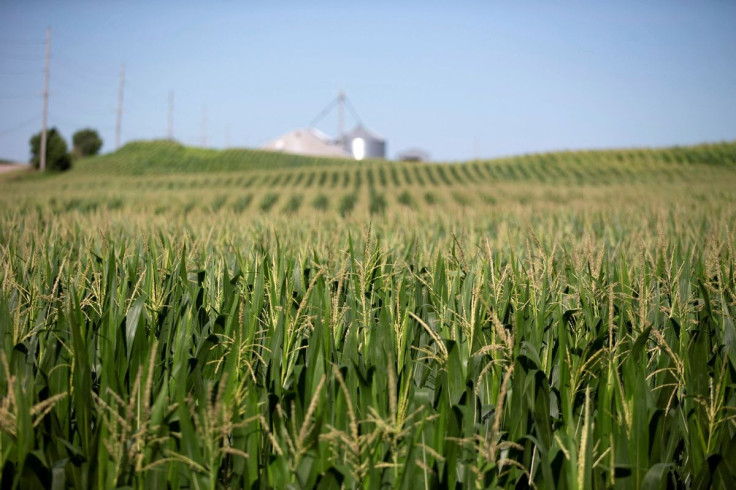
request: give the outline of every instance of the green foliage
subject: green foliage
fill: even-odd
[[[303,194],[292,194],[289,198],[284,207],[283,211],[289,214],[292,214],[298,211],[302,204],[303,198]]]
[[[329,199],[327,195],[321,193],[316,196],[312,202],[313,207],[317,210],[324,211],[328,208],[329,204]]]
[[[70,169],[72,165],[72,161],[67,149],[67,145],[63,138],[55,127],[47,130],[46,155],[46,169],[54,171],[65,171]],[[31,153],[31,163],[35,168],[39,168],[41,151],[41,139],[42,133],[40,132],[31,137],[30,141]]]
[[[724,161],[676,162],[698,151],[669,151],[667,164],[644,150],[601,161],[586,153],[520,160],[523,171],[502,160],[470,167],[454,169],[412,165],[410,185],[401,167],[351,167],[329,164],[295,170],[291,167],[196,170],[138,176],[118,168],[80,162],[81,171],[0,183],[0,488],[680,488],[728,488],[735,479],[736,416],[736,167]]]
[[[369,195],[370,201],[369,206],[370,214],[380,214],[385,212],[387,204],[384,194],[376,191],[372,187]]]
[[[232,205],[233,211],[240,213],[246,210],[249,206],[252,200],[252,194],[247,194],[242,196],[235,200],[235,201]]]
[[[433,205],[438,203],[438,199],[434,192],[426,192],[424,195],[424,199],[427,204],[429,205]]]
[[[223,208],[223,207],[226,203],[228,199],[228,196],[224,195],[217,195],[213,200],[211,204],[211,210],[212,212],[216,212]]]
[[[662,242],[643,263],[634,246],[617,253],[593,252],[582,242],[557,248],[554,226],[536,245],[532,238],[518,249],[493,244],[485,251],[480,233],[458,240],[425,230],[421,240],[437,249],[415,255],[408,225],[398,236],[389,224],[350,238],[346,229],[307,246],[303,239],[320,231],[280,226],[281,241],[256,222],[247,236],[232,243],[225,227],[206,230],[192,241],[174,233],[178,223],[138,236],[109,229],[95,235],[75,226],[65,240],[57,240],[53,228],[40,227],[38,234],[2,238],[12,253],[2,255],[0,306],[2,381],[3,478],[24,488],[55,479],[60,486],[150,485],[188,488],[214,481],[225,487],[313,487],[329,474],[348,487],[403,487],[428,486],[453,487],[537,485],[554,487],[641,486],[701,478],[705,486],[722,486],[733,478],[730,462],[734,391],[734,261],[717,221],[705,228],[713,239],[707,249],[695,242]],[[39,227],[31,216],[2,225]],[[17,252],[37,249],[35,268]],[[22,291],[37,298],[33,303],[21,300]],[[598,227],[588,230],[605,243]],[[675,231],[663,223],[665,236]]]
[[[355,206],[357,201],[357,197],[355,193],[349,193],[342,196],[340,200],[339,207],[339,211],[340,215],[344,217],[350,214],[353,210]]]
[[[415,207],[416,204],[414,199],[408,191],[404,190],[399,194],[397,198],[397,202],[402,205],[408,207]]]
[[[455,202],[461,206],[466,206],[470,205],[471,201],[471,198],[467,194],[460,191],[454,191],[456,192],[452,192],[452,197]]]
[[[79,130],[73,134],[72,140],[73,144],[73,152],[75,157],[80,158],[97,155],[102,146],[103,142],[96,130],[89,128]]]
[[[279,195],[275,193],[269,193],[264,196],[259,205],[260,209],[264,212],[268,212],[276,203],[279,199]]]
[[[355,164],[353,160],[309,157],[267,151],[238,149],[218,150],[185,147],[175,142],[163,141],[130,142],[117,151],[80,162],[78,170],[85,173],[103,172],[107,174],[136,175],[151,175],[177,173],[194,173],[199,174],[217,171],[229,171],[264,169],[270,170],[284,168],[325,166],[332,167],[339,167],[349,164]]]

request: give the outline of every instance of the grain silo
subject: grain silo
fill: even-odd
[[[345,135],[342,140],[344,148],[357,160],[370,159],[385,159],[386,155],[386,140],[368,130],[361,125],[358,125],[350,132]]]

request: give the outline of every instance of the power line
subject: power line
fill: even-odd
[[[161,103],[161,99],[160,95],[152,95],[149,90],[138,85],[134,83],[132,83],[128,80],[126,83],[126,89],[133,94],[137,95],[137,98],[146,100],[150,104],[157,104]]]
[[[22,61],[30,61],[37,62],[44,58],[35,55],[24,56],[16,53],[8,53],[0,51],[0,58],[5,60]]]
[[[11,133],[20,129],[36,121],[43,116],[39,114],[15,126],[0,131],[0,136]]]
[[[25,100],[36,99],[40,96],[37,94],[16,94],[6,95],[0,94],[0,100]]]
[[[34,70],[12,71],[0,70],[0,76],[15,76],[34,75],[38,75],[38,74],[43,72],[43,70],[33,69]]]
[[[78,121],[74,121],[54,115],[50,116],[50,121],[54,124],[48,124],[52,127],[57,126],[62,126],[62,125],[66,127],[80,129],[93,126],[97,129],[102,130],[110,131],[114,131],[116,129],[110,125],[90,124],[89,122],[82,124]]]
[[[35,40],[24,40],[4,38],[0,38],[0,44],[13,45],[33,45],[37,46],[45,44],[43,41]]]
[[[72,73],[76,74],[83,73],[86,79],[95,79],[100,83],[108,84],[113,77],[113,71],[107,72],[99,71],[99,68],[95,64],[93,68],[89,64],[85,64],[65,55],[59,54],[54,57],[58,65]]]
[[[102,119],[109,119],[111,115],[116,114],[116,108],[108,106],[107,108],[101,107],[96,107],[90,108],[86,107],[79,107],[79,110],[76,110],[74,115],[75,117],[84,116],[85,118],[97,120]],[[115,125],[110,124],[111,128]]]
[[[115,81],[114,74],[104,79],[96,77],[91,77],[67,66],[60,65],[56,62],[54,67],[61,68],[54,73],[62,73],[64,77],[70,80],[73,79],[80,83],[90,86],[96,86],[103,85],[108,86]]]
[[[106,89],[102,88],[97,84],[86,82],[74,81],[64,75],[60,76],[59,72],[55,72],[55,83],[73,91],[81,93],[85,95],[92,93],[102,96],[113,96],[114,92],[111,88]],[[106,85],[109,87],[109,83]]]

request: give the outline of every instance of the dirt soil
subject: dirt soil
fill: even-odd
[[[0,174],[23,170],[30,168],[30,167],[25,165],[9,164],[0,164]]]

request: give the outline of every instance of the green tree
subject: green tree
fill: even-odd
[[[71,156],[68,152],[67,145],[64,139],[55,127],[47,131],[46,160],[46,166],[47,170],[64,171],[70,169],[72,165],[72,161]],[[35,168],[39,168],[40,163],[41,145],[41,131],[31,137],[30,142],[32,158],[32,163]]]
[[[103,142],[96,130],[90,128],[86,128],[75,132],[72,138],[73,144],[73,153],[75,157],[84,157],[97,155],[102,146]]]

